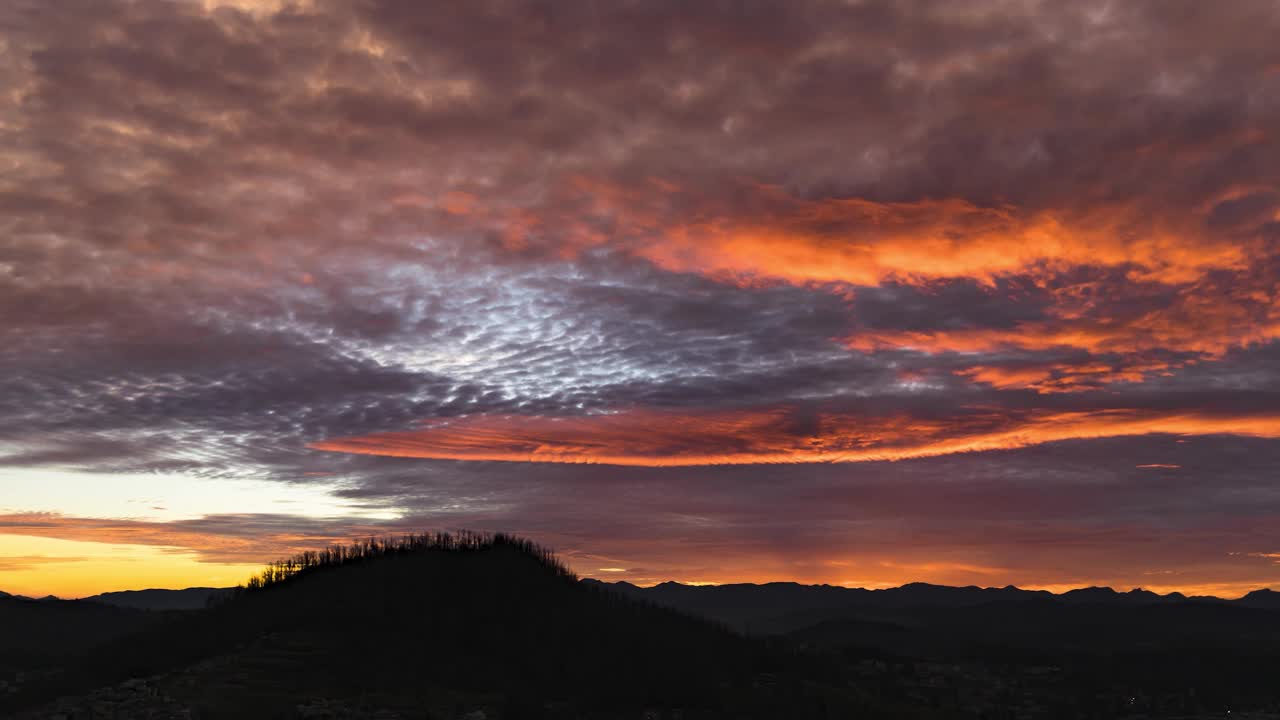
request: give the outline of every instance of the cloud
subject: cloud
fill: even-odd
[[[1206,509],[1237,506],[1228,494],[1200,494],[1221,476],[1196,438],[1270,453],[1277,413],[1280,262],[1280,54],[1273,3],[1104,3],[805,2],[746,8],[669,2],[583,7],[519,1],[472,3],[445,13],[397,2],[14,2],[0,9],[0,317],[0,465],[114,473],[155,471],[344,485],[344,492],[393,505],[420,522],[521,523],[551,538],[585,522],[570,550],[587,554],[613,530],[596,518],[698,540],[709,559],[730,537],[707,530],[763,522],[745,504],[787,508],[759,544],[737,544],[731,554],[806,552],[810,518],[821,516],[813,536],[843,543],[805,478],[821,474],[828,489],[856,467],[794,466],[799,461],[859,460],[858,469],[906,468],[925,488],[950,487],[952,465],[1002,457],[1030,479],[1059,477],[1062,443],[1090,455],[1175,434],[1193,446],[1189,458],[1160,451],[1125,455],[1123,483],[1172,482]],[[623,473],[661,473],[663,488],[703,488],[704,512],[650,502],[638,517],[607,501],[580,517],[527,487],[525,473],[547,480],[554,470],[579,497]],[[714,561],[671,560],[675,541],[646,558],[634,546],[597,565],[715,577]],[[963,557],[903,540],[891,560],[919,567],[1026,568],[999,557]],[[1157,525],[1136,502],[1101,536],[1142,554]],[[284,538],[253,546],[188,537],[227,558],[289,548]],[[1019,499],[1023,519],[1049,514],[1068,499],[1047,488]],[[706,492],[737,493],[735,482],[752,489],[727,516]],[[616,463],[603,469],[488,462],[495,459]],[[172,536],[127,524],[101,534]],[[1152,462],[1182,465],[1178,473],[1136,469]]]
[[[661,466],[681,466],[802,462],[846,462],[896,460],[959,453],[1009,449],[1064,440],[1158,434],[1201,435],[1229,434],[1280,439],[1280,414],[1218,415],[1202,412],[1160,412],[1121,410],[1004,413],[987,410],[930,418],[898,414],[883,416],[858,415],[811,408],[778,408],[716,413],[636,412],[566,418],[487,416],[446,421],[421,430],[334,439],[312,444],[315,449],[340,452],[439,459]]]
[[[0,556],[0,570],[15,572],[31,569],[42,565],[82,561],[87,558],[79,556],[22,555],[24,556]]]
[[[345,543],[357,537],[381,536],[389,530],[375,522],[341,521],[272,514],[212,515],[190,520],[161,522],[121,519],[70,517],[54,513],[17,513],[0,516],[0,533],[96,543],[154,546],[178,552],[194,552],[203,562],[233,564],[246,563],[263,563],[298,552],[335,543]],[[51,558],[60,561],[73,561],[80,558]]]

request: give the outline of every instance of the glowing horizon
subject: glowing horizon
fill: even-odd
[[[0,552],[9,561],[4,568],[8,594],[39,598],[51,595],[63,599],[78,599],[107,592],[150,589],[184,589],[190,587],[231,587],[242,584],[268,563],[287,556],[284,551],[255,562],[230,563],[213,561],[201,555],[209,550],[175,545],[130,545],[19,534],[0,536]],[[1195,584],[1151,582],[1128,584],[1104,577],[1082,578],[1070,583],[1016,582],[1017,570],[929,562],[904,568],[890,560],[857,562],[826,560],[821,565],[830,571],[826,574],[804,574],[800,580],[795,574],[760,575],[735,571],[727,575],[705,574],[696,578],[668,577],[656,578],[633,573],[627,568],[591,568],[592,559],[569,557],[568,564],[580,577],[612,582],[625,581],[645,588],[669,581],[696,586],[783,582],[871,589],[888,589],[918,582],[959,587],[969,585],[990,588],[1013,586],[1025,590],[1045,590],[1056,594],[1087,587],[1108,586],[1120,593],[1138,589],[1164,594],[1173,593],[1236,599],[1252,591],[1280,585],[1280,569],[1269,584],[1238,580]],[[309,546],[294,545],[288,553],[359,539],[355,534],[348,538],[334,537],[330,543]],[[859,569],[866,577],[854,580],[837,578]],[[956,578],[973,577],[977,582],[964,582]],[[394,537],[373,532],[367,536]],[[121,570],[133,570],[122,577]]]

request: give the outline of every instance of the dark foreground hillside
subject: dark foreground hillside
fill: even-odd
[[[112,640],[173,619],[173,614],[148,612],[93,603],[52,599],[39,600],[0,595],[0,702],[17,690],[20,684],[25,685],[74,662],[94,648]]]
[[[880,698],[926,707],[936,717],[1112,718],[1117,717],[1214,718],[1280,718],[1280,606],[1273,591],[1259,590],[1237,600],[1086,587],[1059,595],[1013,588],[948,587],[919,584],[875,591],[788,583],[700,587],[669,583],[647,588],[618,583],[600,585],[622,594],[730,625],[749,634],[785,640],[790,646],[839,655],[848,677]]]
[[[33,684],[9,698],[0,715],[25,709],[33,718],[64,711],[73,717],[135,717],[241,718],[245,717],[638,718],[657,711],[659,717],[845,717],[872,709],[856,689],[824,674],[822,663],[735,634],[709,622],[632,600],[580,583],[547,555],[528,543],[501,537],[428,540],[413,547],[375,546],[351,556],[282,564],[232,598],[205,611],[179,615],[99,646],[57,675]]]

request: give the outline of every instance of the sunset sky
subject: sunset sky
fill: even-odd
[[[235,584],[278,555],[362,536],[434,529],[508,530],[554,547],[580,575],[640,583],[790,580],[880,588],[912,581],[1058,589],[1096,584],[1236,596],[1280,581],[1280,4],[1265,0],[709,2],[401,2],[397,0],[18,0],[0,4],[0,591],[70,597],[128,588]]]

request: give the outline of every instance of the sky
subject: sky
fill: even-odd
[[[1099,584],[1235,596],[1280,582],[1280,32],[1280,6],[1265,0],[714,2],[468,2],[442,6],[386,0],[18,0],[0,5],[0,590],[71,597],[127,588],[235,584],[265,560],[355,537],[439,529],[513,531],[555,548],[580,575],[640,583],[793,580],[879,588],[913,581],[1058,589]]]

